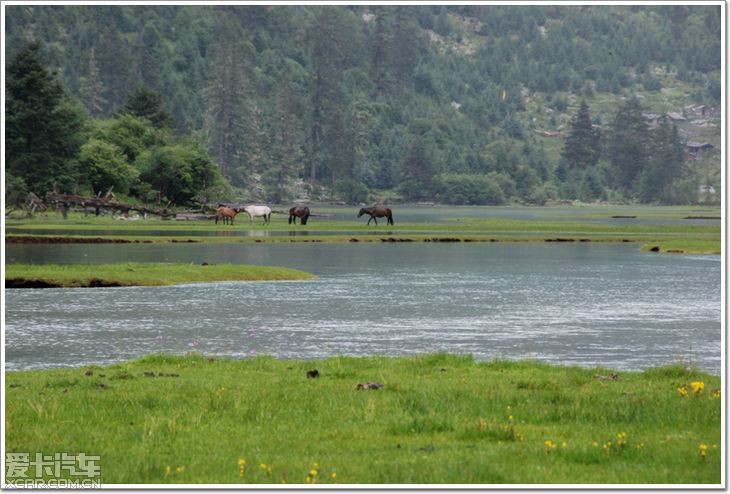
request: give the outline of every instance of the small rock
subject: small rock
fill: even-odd
[[[371,389],[376,390],[383,387],[383,384],[378,382],[368,382],[364,383],[358,383],[356,386],[356,390],[369,390]]]

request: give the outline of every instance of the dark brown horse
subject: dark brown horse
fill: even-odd
[[[217,225],[219,221],[223,221],[224,225],[230,223],[232,226],[234,219],[238,212],[237,210],[232,208],[226,207],[219,207],[216,211],[215,225],[216,223]]]
[[[296,206],[289,209],[289,215],[288,224],[296,224],[296,218],[299,217],[301,225],[306,225],[308,219],[310,215],[310,209],[306,206]]]
[[[378,224],[376,218],[381,217],[387,217],[387,224],[394,225],[392,214],[392,210],[389,208],[373,206],[374,207],[369,207],[361,208],[357,216],[359,218],[365,214],[369,214],[370,218],[367,224],[369,225],[371,220],[375,220],[375,224]]]

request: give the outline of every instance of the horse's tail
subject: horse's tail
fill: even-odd
[[[392,225],[394,225],[393,217],[392,215],[392,211],[390,208],[386,208],[387,212],[388,222]]]

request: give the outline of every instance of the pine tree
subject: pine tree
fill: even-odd
[[[291,199],[291,184],[304,173],[304,163],[305,157],[302,106],[297,98],[289,76],[285,75],[275,94],[273,115],[271,119],[269,133],[269,145],[270,167],[264,175],[264,183],[267,189],[267,200],[277,203],[282,203]]]
[[[310,149],[309,159],[310,163],[309,180],[313,183],[317,181],[321,172],[320,164],[328,165],[329,170],[334,178],[337,155],[345,143],[343,129],[345,102],[341,86],[344,48],[347,40],[343,31],[343,19],[344,11],[333,6],[322,6],[317,9],[308,33],[308,38],[313,67],[312,82],[312,107]]]
[[[95,49],[93,46],[90,51],[88,69],[88,73],[83,86],[84,97],[84,102],[87,110],[90,115],[97,118],[103,115],[106,102],[104,95],[105,89],[101,79],[99,70],[95,55]]]
[[[251,135],[247,131],[253,119],[255,108],[253,97],[253,78],[250,62],[256,52],[253,46],[245,40],[243,31],[233,18],[221,14],[218,19],[216,40],[211,48],[212,56],[208,80],[205,90],[206,113],[204,126],[208,137],[210,151],[216,159],[222,174],[230,179],[234,179],[234,185],[243,185],[246,178],[245,170],[249,168],[246,153],[246,149]]]
[[[163,40],[157,28],[153,24],[149,23],[144,26],[141,32],[137,49],[138,50],[139,76],[141,83],[145,86],[157,90],[162,90],[162,74],[166,72],[166,58],[163,47]]]
[[[165,111],[163,107],[162,98],[160,94],[145,87],[138,87],[132,94],[123,108],[120,113],[146,118],[157,128],[171,128],[174,124],[173,119],[169,113]]]
[[[118,30],[111,27],[107,27],[102,30],[98,44],[95,50],[95,57],[100,71],[100,79],[104,84],[104,90],[102,95],[106,102],[104,115],[111,115],[117,112],[124,104],[128,96],[137,83],[133,81],[132,68],[134,58],[130,51],[129,44],[121,35]]]
[[[419,61],[419,54],[421,46],[420,35],[421,31],[415,20],[414,12],[410,6],[396,6],[391,8],[395,9],[393,16],[393,32],[391,50],[391,65],[390,70],[393,74],[396,82],[398,90],[402,93],[410,83],[412,78],[413,73]]]
[[[673,189],[672,185],[676,179],[681,178],[684,166],[684,154],[677,127],[669,122],[666,116],[663,116],[658,127],[652,132],[650,144],[650,152],[646,167],[641,175],[639,183],[639,197],[642,202],[657,202],[671,203],[673,199]]]
[[[608,154],[611,162],[616,171],[618,184],[626,193],[633,194],[637,188],[637,179],[643,172],[647,164],[649,145],[649,137],[647,123],[642,114],[642,109],[637,99],[633,98],[619,108],[611,125],[608,142]]]
[[[82,143],[81,132],[83,121],[82,113],[66,96],[64,90],[54,75],[44,67],[39,43],[31,43],[20,50],[8,64],[6,70],[6,166],[9,173],[24,180],[30,191],[42,194],[55,188],[70,191],[76,183],[78,172],[73,163]]]
[[[569,134],[565,141],[562,153],[562,158],[571,168],[585,169],[595,166],[600,158],[601,152],[601,147],[600,134],[598,130],[593,128],[587,103],[583,100],[578,110],[571,123],[571,129]]]

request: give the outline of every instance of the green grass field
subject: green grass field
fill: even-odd
[[[313,217],[306,226],[288,224],[286,215],[273,215],[271,225],[264,226],[258,221],[252,225],[243,217],[233,225],[216,225],[211,221],[188,221],[184,222],[153,220],[122,222],[106,217],[70,215],[68,221],[53,213],[31,219],[8,220],[6,225],[14,231],[6,237],[11,241],[39,241],[50,238],[66,242],[69,238],[83,241],[112,240],[139,242],[320,242],[445,241],[462,241],[543,242],[558,239],[597,242],[638,242],[646,250],[658,245],[659,251],[712,254],[721,254],[721,228],[719,219],[716,224],[696,223],[686,217],[720,218],[720,208],[695,207],[606,206],[568,206],[570,207],[521,208],[533,218],[519,219],[499,217],[500,208],[483,208],[484,217],[463,216],[469,209],[454,207],[437,208],[445,213],[445,220],[428,222],[400,222],[396,213],[400,211],[423,212],[424,208],[406,207],[395,209],[396,225],[366,226],[364,219],[339,220]],[[632,216],[650,222],[632,224],[628,221],[616,223],[609,221],[612,216]],[[325,215],[337,209],[323,207],[316,210]],[[252,236],[232,236],[231,232],[252,232]],[[309,231],[306,235],[286,235],[281,233]],[[53,234],[41,233],[45,228],[61,232]],[[266,232],[279,233],[269,237]]]
[[[339,357],[318,361],[287,361],[264,357],[236,360],[195,355],[179,356],[154,355],[110,366],[6,372],[6,451],[11,452],[63,452],[101,455],[102,484],[309,484],[717,484],[721,482],[721,402],[719,377],[686,370],[684,364],[636,373],[507,361],[475,362],[470,357],[436,354],[412,357]],[[359,383],[382,383],[381,389],[357,389]],[[307,371],[318,369],[319,378],[307,378]]]
[[[316,276],[299,270],[289,268],[265,266],[223,264],[204,265],[164,263],[121,263],[117,264],[69,264],[65,265],[51,264],[6,264],[5,269],[5,286],[13,286],[25,283],[43,283],[49,286],[60,287],[120,286],[158,286],[185,283],[229,281],[262,281],[310,279]]]

